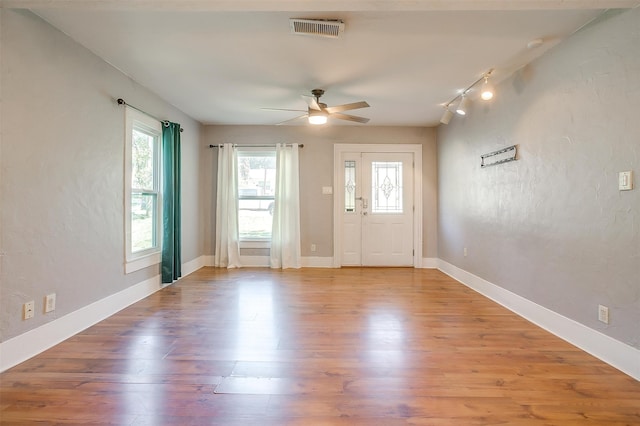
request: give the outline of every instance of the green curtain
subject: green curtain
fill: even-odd
[[[180,178],[181,174],[180,167],[180,124],[165,121],[163,125],[162,150],[163,174],[163,231],[161,271],[162,275],[162,283],[171,283],[181,276],[181,225]]]

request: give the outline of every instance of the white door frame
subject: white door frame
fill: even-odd
[[[408,153],[413,153],[414,161],[414,195],[414,222],[413,226],[414,234],[413,247],[414,251],[413,262],[414,268],[422,268],[422,262],[422,145],[418,144],[334,144],[334,176],[333,181],[334,193],[333,202],[334,206],[333,219],[333,268],[341,268],[342,238],[341,225],[342,210],[341,212],[342,201],[339,196],[343,189],[339,187],[340,177],[344,171],[341,162],[342,154],[346,152]]]

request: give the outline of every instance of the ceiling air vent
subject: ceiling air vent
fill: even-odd
[[[307,35],[312,36],[334,38],[338,38],[340,34],[344,31],[344,23],[339,20],[319,20],[299,19],[290,19],[291,34]]]

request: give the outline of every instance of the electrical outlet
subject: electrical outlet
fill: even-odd
[[[45,297],[45,305],[44,303],[45,309],[45,313],[47,313],[55,310],[56,308],[56,295],[57,294],[53,293],[46,296]]]
[[[311,244],[310,248],[311,252],[316,252],[316,248],[317,250],[316,244]]]
[[[467,247],[464,247],[463,249],[463,253],[464,257],[467,257],[468,252],[467,251]]]
[[[598,320],[604,323],[608,324],[609,322],[609,308],[603,305],[599,305],[598,308]]]
[[[23,319],[26,320],[34,317],[35,312],[35,302],[33,301],[29,301],[31,302],[26,302],[23,306]]]

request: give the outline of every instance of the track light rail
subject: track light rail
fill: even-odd
[[[440,122],[447,125],[452,116],[452,111],[450,110],[450,106],[459,99],[463,101],[467,95],[471,90],[475,86],[482,81],[486,81],[490,77],[494,70],[495,69],[491,68],[460,93],[448,102],[444,104],[445,112]],[[461,115],[464,115],[464,110],[457,112]]]

